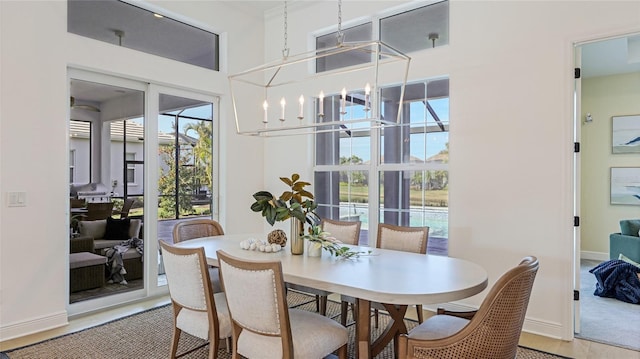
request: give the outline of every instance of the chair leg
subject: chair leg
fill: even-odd
[[[416,305],[417,314],[418,320],[419,325],[420,323],[421,325],[424,320],[423,315],[423,309],[422,305]]]
[[[324,295],[320,295],[318,299],[319,303],[319,313],[324,316],[326,316],[327,307],[327,303],[328,297]]]
[[[375,328],[377,329],[379,326],[379,313],[378,309],[374,309],[374,316]]]
[[[338,358],[341,359],[347,359],[347,344],[344,345],[338,349]]]
[[[172,359],[176,358],[178,345],[179,337],[180,339],[181,330],[174,326],[172,337],[172,342],[170,354],[170,358]]]
[[[218,331],[216,330],[210,330],[209,339],[209,354],[208,358],[211,359],[216,359],[219,348],[219,344]]]
[[[345,301],[342,301],[341,304],[341,324],[344,326],[346,326],[347,317],[348,313],[348,309],[349,303]]]

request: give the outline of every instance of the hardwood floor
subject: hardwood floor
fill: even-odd
[[[169,297],[163,297],[155,298],[93,314],[71,318],[67,326],[46,331],[11,340],[0,342],[0,351],[4,351],[38,342],[98,325],[115,319],[169,303]],[[628,359],[640,359],[640,352],[578,339],[571,341],[563,341],[527,333],[523,333],[520,340],[520,344],[527,347],[578,359],[594,359],[605,358]],[[408,311],[408,316],[415,316],[415,311]],[[433,314],[430,312],[425,312],[425,318]]]

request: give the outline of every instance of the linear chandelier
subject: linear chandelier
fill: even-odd
[[[300,135],[341,131],[352,128],[361,130],[399,124],[410,61],[410,57],[381,41],[345,42],[341,26],[341,0],[338,0],[338,29],[336,46],[290,56],[287,46],[287,2],[284,6],[284,45],[283,58],[230,76],[229,81],[237,134],[253,136],[275,136]],[[391,85],[399,89],[400,94],[391,99],[381,98],[380,84]],[[383,101],[385,106],[398,106],[397,111],[385,112],[394,114],[387,119],[381,112]],[[318,72],[318,68],[330,70]]]

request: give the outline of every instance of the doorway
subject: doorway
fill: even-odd
[[[619,221],[623,219],[639,218],[640,203],[619,204],[612,200],[612,174],[615,168],[636,168],[640,162],[640,153],[615,153],[614,148],[614,117],[640,114],[640,34],[635,33],[576,44],[576,67],[580,68],[580,76],[576,81],[575,122],[576,141],[581,145],[575,160],[576,174],[576,214],[580,219],[580,225],[576,230],[576,244],[575,288],[579,295],[579,301],[575,301],[575,337],[640,350],[637,340],[640,335],[640,329],[635,332],[629,323],[637,323],[640,319],[640,312],[635,305],[622,302],[615,299],[594,296],[595,277],[587,271],[600,263],[610,259],[609,246],[609,234],[621,231]]]

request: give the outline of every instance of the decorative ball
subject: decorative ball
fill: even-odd
[[[272,231],[268,234],[268,235],[267,239],[269,244],[278,244],[282,247],[286,246],[287,238],[286,234],[283,230],[277,229]]]

